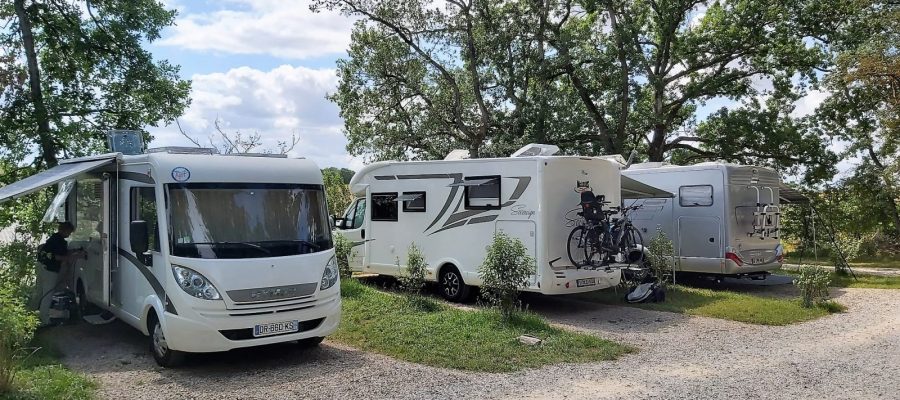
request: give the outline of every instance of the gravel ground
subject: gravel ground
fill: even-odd
[[[302,350],[291,344],[193,357],[185,367],[175,370],[158,369],[147,352],[146,339],[137,331],[119,322],[103,326],[66,326],[50,331],[66,355],[65,364],[91,375],[101,383],[100,394],[103,398],[153,399],[186,398],[208,399],[371,398],[549,398],[560,399],[635,398],[695,399],[718,398],[900,399],[900,308],[900,291],[869,289],[835,289],[839,301],[849,307],[849,312],[787,327],[765,327],[700,317],[578,302],[574,300],[549,297],[531,304],[532,308],[560,325],[635,345],[642,350],[614,362],[557,365],[509,374],[466,373],[412,364],[326,342],[318,349]]]
[[[894,268],[883,268],[861,267],[852,267],[852,272],[859,274],[879,276],[900,277],[900,269]],[[785,264],[781,267],[786,270],[799,270],[800,265],[794,264]],[[824,266],[820,265],[819,268],[826,269],[831,271],[835,270],[833,266]]]

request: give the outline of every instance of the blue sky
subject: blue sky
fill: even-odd
[[[260,133],[267,147],[296,134],[301,140],[290,154],[310,158],[322,166],[334,166],[358,169],[363,165],[361,158],[349,156],[345,150],[346,140],[341,132],[342,124],[337,107],[324,98],[336,88],[335,61],[344,55],[350,39],[352,20],[335,12],[311,13],[307,0],[163,0],[167,6],[178,10],[176,25],[165,30],[161,39],[148,46],[155,56],[180,65],[182,76],[193,81],[192,104],[180,121],[182,128],[192,137],[206,146],[215,133],[214,123],[217,119],[229,132]],[[173,125],[150,130],[156,136],[152,146],[192,145]],[[809,114],[825,98],[821,92],[813,92],[796,103],[795,115]],[[698,110],[698,120],[719,108],[737,105],[726,99],[713,99]],[[771,84],[759,80],[756,85],[762,89]],[[702,10],[694,18],[703,16]]]

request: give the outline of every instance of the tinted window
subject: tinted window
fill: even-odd
[[[371,219],[374,221],[397,221],[398,219],[397,193],[373,193],[371,197],[373,202]]]
[[[501,181],[500,176],[481,176],[479,177],[468,177],[464,178],[465,184],[466,207],[476,209],[500,209]]]
[[[157,204],[155,196],[155,191],[153,187],[135,187],[131,189],[130,197],[131,211],[130,210],[131,221],[135,221],[142,220],[147,222],[148,230],[150,230],[149,244],[149,248],[155,251],[160,251],[159,238],[159,230],[157,220]]]
[[[403,192],[403,196],[406,197],[412,198],[412,200],[405,200],[403,203],[403,212],[426,212],[426,193],[420,191],[418,192]]]
[[[713,203],[713,187],[710,185],[698,185],[694,186],[683,186],[679,188],[679,202],[682,207],[696,207],[711,206]]]

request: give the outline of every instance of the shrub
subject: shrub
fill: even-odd
[[[667,236],[659,225],[656,230],[656,236],[650,240],[647,246],[647,259],[654,274],[659,280],[661,284],[665,284],[665,277],[670,274],[674,267],[674,260],[675,252],[673,242]]]
[[[510,237],[502,232],[497,232],[494,236],[493,241],[487,251],[486,259],[479,269],[479,276],[482,280],[482,294],[489,304],[499,309],[505,319],[510,316],[518,309],[518,292],[527,286],[527,281],[530,276],[535,273],[535,261],[533,257],[529,256],[526,247],[520,240]]]
[[[13,380],[22,360],[27,356],[26,349],[32,338],[38,323],[38,319],[34,312],[26,310],[22,297],[15,295],[11,289],[3,288],[0,292],[0,394],[12,392]]]
[[[40,244],[40,239],[27,233],[17,230],[9,242],[0,243],[0,287],[7,288],[12,291],[12,295],[23,297],[31,294],[36,277],[37,257],[37,249]]]
[[[853,236],[842,232],[835,233],[833,246],[836,246],[830,253],[831,260],[835,268],[835,272],[839,274],[846,274],[849,267],[848,263],[856,260],[859,256],[866,238]]]
[[[407,260],[406,266],[400,277],[400,282],[403,289],[413,293],[418,294],[424,286],[427,272],[427,264],[421,250],[413,242],[408,249]]]
[[[334,241],[335,256],[338,264],[339,273],[342,278],[350,277],[352,272],[349,264],[351,258],[355,257],[356,252],[353,247],[353,243],[345,236],[336,232],[333,239]]]
[[[829,299],[828,288],[831,280],[828,271],[815,266],[805,265],[800,267],[798,277],[794,280],[794,284],[800,289],[802,303],[804,307],[810,308],[817,305],[826,303]]]

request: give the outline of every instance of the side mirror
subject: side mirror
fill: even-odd
[[[149,243],[148,225],[146,221],[140,220],[130,222],[130,240],[131,250],[138,255],[142,255],[148,251]]]

